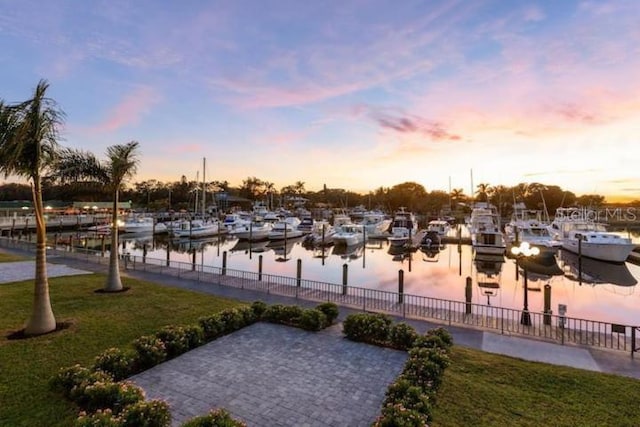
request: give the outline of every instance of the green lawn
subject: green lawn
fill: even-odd
[[[59,332],[25,340],[6,340],[9,333],[20,329],[30,314],[33,288],[33,280],[0,285],[0,385],[0,426],[67,426],[72,424],[76,414],[75,408],[60,396],[48,390],[47,381],[59,368],[79,363],[87,366],[91,364],[95,356],[108,347],[124,347],[136,337],[154,332],[164,325],[196,323],[198,318],[238,304],[238,302],[178,289],[163,287],[146,282],[123,278],[123,284],[132,288],[128,292],[115,294],[93,293],[97,289],[102,288],[106,279],[101,275],[85,275],[49,279],[52,305],[58,322],[71,322],[73,326]]]
[[[7,340],[8,333],[19,329],[30,313],[33,285],[32,281],[0,285],[0,416],[0,426],[66,426],[72,423],[76,415],[74,407],[58,395],[48,390],[47,381],[59,368],[78,363],[88,366],[97,354],[111,346],[123,347],[135,338],[155,331],[164,325],[193,323],[202,316],[239,303],[215,297],[124,278],[124,285],[132,287],[129,292],[117,294],[98,294],[93,291],[103,287],[105,277],[100,275],[86,275],[50,279],[52,305],[58,321],[71,322],[73,326],[60,332],[26,340]],[[434,414],[433,426],[640,426],[640,413],[637,409],[640,398],[640,382],[633,379],[531,362],[454,346],[451,366],[447,369]]]
[[[438,393],[438,401],[434,414],[433,427],[486,426],[640,426],[640,412],[637,407],[640,400],[640,381],[624,377],[527,361],[454,346],[451,366],[447,369],[442,387]]]
[[[8,253],[0,252],[0,262],[7,262],[24,261],[30,259],[28,258]]]

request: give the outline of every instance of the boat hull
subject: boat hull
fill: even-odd
[[[579,241],[576,239],[572,239],[563,241],[562,249],[587,257],[603,261],[620,263],[625,262],[635,245],[631,243],[627,244],[610,244],[585,242],[583,241],[579,248]]]

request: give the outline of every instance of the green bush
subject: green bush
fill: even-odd
[[[409,409],[403,406],[402,403],[397,403],[393,405],[389,405],[384,407],[381,414],[372,425],[374,427],[428,427],[428,417],[415,410]]]
[[[123,427],[166,427],[171,425],[171,415],[169,406],[165,401],[159,400],[155,400],[145,401],[143,400],[126,407],[121,415]]]
[[[258,318],[255,313],[251,306],[241,306],[236,309],[242,318],[242,324],[240,328],[250,325],[256,322]]]
[[[303,311],[300,307],[296,306],[287,306],[280,304],[275,304],[268,307],[263,314],[263,319],[270,322],[288,325],[297,325],[300,317]]]
[[[91,370],[78,364],[77,364],[70,367],[62,368],[50,379],[49,384],[51,389],[60,393],[68,399],[72,399],[72,395],[81,385],[85,386],[97,381],[105,381],[111,379],[110,375],[104,372],[94,372]]]
[[[211,411],[209,414],[193,418],[182,424],[182,427],[246,427],[246,424],[240,421],[233,419],[227,411],[223,409],[217,409]]]
[[[184,327],[171,325],[162,328],[154,335],[161,341],[162,341],[165,347],[168,359],[176,357],[182,354],[190,349],[188,339]]]
[[[401,375],[395,382],[391,384],[387,390],[383,404],[383,407],[397,403],[401,403],[405,408],[415,410],[430,418],[432,413],[434,392],[430,391],[424,392],[421,387],[417,386],[407,379],[405,376]]]
[[[435,336],[439,337],[444,345],[442,347],[443,349],[448,350],[453,346],[453,338],[449,332],[443,327],[439,327],[430,330],[427,332],[427,336]]]
[[[96,357],[92,370],[99,370],[107,373],[111,375],[114,381],[119,381],[130,376],[133,371],[135,360],[133,354],[129,351],[122,350],[118,348],[109,348]]]
[[[225,326],[218,313],[207,317],[202,317],[198,320],[199,324],[203,331],[205,340],[210,341],[215,339],[225,334]]]
[[[404,367],[403,374],[409,381],[419,386],[424,390],[431,390],[436,391],[441,384],[444,371],[449,364],[449,358],[443,350],[435,348],[415,348],[409,351],[409,357]]]
[[[350,339],[374,344],[387,345],[388,342],[391,320],[387,315],[376,313],[360,313],[347,316],[343,324],[343,333]]]
[[[261,301],[254,301],[251,305],[251,309],[252,309],[256,318],[256,320],[260,320],[261,319],[263,314],[267,308],[268,306],[265,302]]]
[[[308,309],[303,311],[299,319],[298,323],[301,328],[310,331],[318,331],[325,327],[327,323],[327,319],[325,315],[322,311],[315,309]]]
[[[136,351],[135,366],[136,373],[150,368],[166,360],[167,354],[165,345],[160,339],[155,336],[141,336],[133,341],[132,345]]]
[[[123,427],[122,419],[118,415],[114,415],[110,409],[105,409],[103,410],[99,410],[92,414],[88,414],[83,411],[80,413],[74,425],[77,427]]]
[[[407,350],[412,347],[418,335],[414,328],[407,324],[402,322],[394,324],[390,329],[389,337],[390,345],[394,348],[401,350]]]
[[[108,381],[99,381],[84,387],[82,394],[75,395],[75,401],[81,408],[90,412],[94,412],[99,409],[110,409],[114,414],[118,414],[127,406],[145,399],[143,389],[132,383],[127,381],[118,382]]]
[[[235,308],[231,308],[223,310],[219,313],[220,320],[223,327],[223,333],[226,334],[233,332],[245,326],[243,314],[239,310]]]
[[[327,323],[326,322],[326,326],[332,325],[339,315],[339,311],[338,307],[335,303],[329,302],[325,302],[314,307],[319,310],[325,314]]]
[[[189,325],[184,327],[183,327],[187,340],[188,346],[188,350],[193,349],[198,347],[204,343],[204,333],[202,327],[195,325]]]

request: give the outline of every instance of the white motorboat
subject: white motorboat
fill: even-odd
[[[231,234],[235,236],[240,240],[257,241],[269,239],[269,234],[274,226],[271,223],[265,222],[260,219],[255,219],[247,224],[239,224],[232,228]]]
[[[614,233],[607,232],[605,225],[595,221],[596,216],[594,211],[581,208],[558,208],[553,221],[548,229],[554,239],[560,241],[563,249],[587,257],[604,261],[621,263],[625,261],[635,246],[629,238],[625,238]]]
[[[174,237],[183,238],[198,238],[208,236],[212,236],[228,232],[224,226],[223,228],[218,220],[206,221],[201,220],[186,220],[180,221],[177,225],[172,228],[172,233]]]
[[[444,220],[430,220],[427,225],[427,232],[436,232],[440,237],[446,236],[449,231],[451,227],[450,223]]]
[[[312,231],[305,238],[304,243],[313,246],[325,246],[333,244],[333,237],[336,233],[336,229],[327,221],[323,220],[321,221],[315,221],[313,227]]]
[[[168,229],[164,223],[160,222],[156,223],[155,219],[153,217],[149,217],[137,216],[138,217],[127,218],[121,228],[120,228],[122,232],[127,233],[149,233],[160,234],[167,233]]]
[[[223,220],[222,225],[228,232],[232,233],[236,227],[250,224],[252,220],[252,215],[247,212],[234,212],[232,213],[226,214]]]
[[[500,230],[500,221],[499,216],[495,207],[486,203],[477,203],[474,207],[472,211],[468,226],[471,237],[472,246],[475,252],[479,254],[489,254],[500,255],[505,253],[506,247],[504,236]]]
[[[363,217],[361,223],[365,229],[366,238],[383,238],[389,236],[389,230],[392,220],[386,216],[383,212],[375,211],[368,211],[363,214]]]
[[[272,228],[268,235],[269,240],[276,240],[289,239],[301,237],[304,233],[296,228],[299,224],[301,220],[296,217],[288,217],[275,223]]]
[[[298,230],[302,231],[304,233],[309,233],[313,230],[314,222],[313,218],[310,216],[303,216],[305,217],[301,217],[301,220],[299,225],[297,226]]]
[[[406,211],[404,207],[401,207],[397,212],[396,210],[391,227],[391,234],[387,239],[392,246],[403,246],[409,243],[418,231],[418,226],[416,218],[412,212]]]
[[[342,245],[351,246],[361,244],[364,240],[364,226],[361,224],[344,224],[337,230],[333,236],[333,241],[335,245]]]
[[[505,235],[507,243],[516,245],[520,242],[526,241],[532,246],[536,246],[542,251],[555,251],[561,246],[561,242],[553,239],[548,229],[548,223],[545,223],[542,218],[542,211],[538,210],[528,210],[523,202],[514,204],[514,211],[511,221],[505,225]]]

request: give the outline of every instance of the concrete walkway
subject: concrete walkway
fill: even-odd
[[[0,263],[0,284],[28,280],[35,278],[35,268],[34,261],[20,261],[18,262],[14,262]],[[57,264],[47,263],[47,277],[54,277],[86,274],[93,273],[90,271],[76,268],[72,268],[63,264]]]

